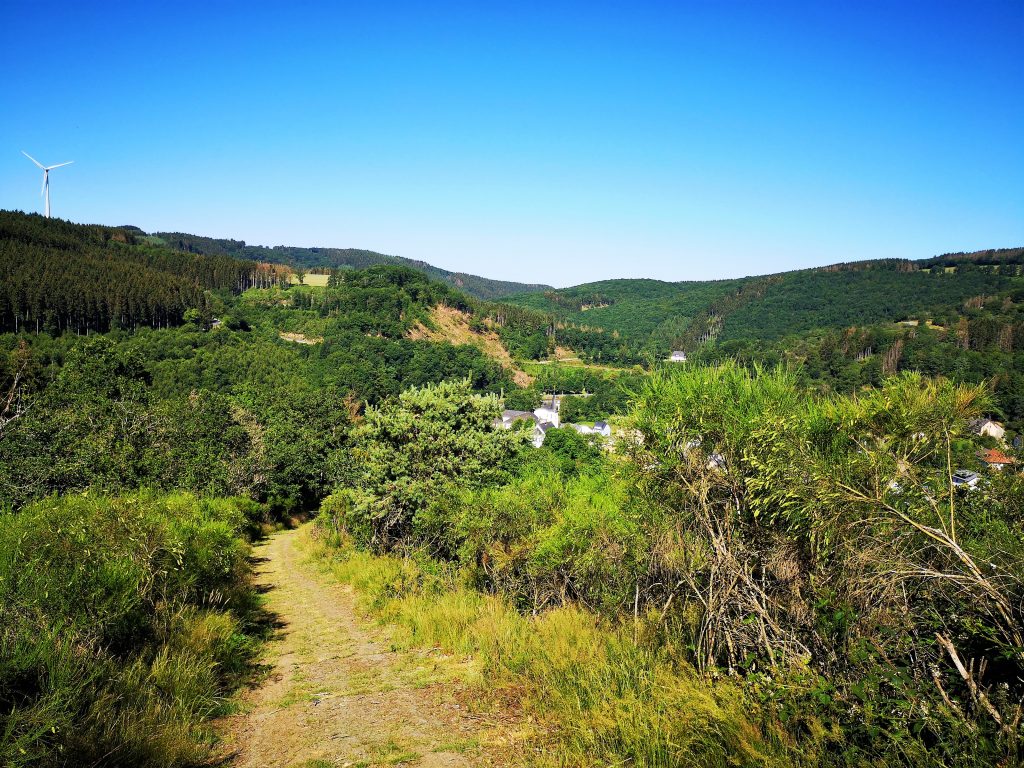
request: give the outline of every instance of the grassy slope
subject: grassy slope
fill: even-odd
[[[225,695],[245,679],[261,630],[257,596],[250,583],[246,534],[255,528],[257,505],[240,499],[203,499],[184,493],[157,495],[142,492],[118,498],[84,494],[52,497],[2,518],[0,529],[0,700],[5,704],[0,720],[0,765],[12,767],[89,765],[178,766],[206,764],[211,738],[209,719],[225,711]]]
[[[483,299],[496,299],[515,293],[548,290],[551,286],[497,280],[442,269],[424,262],[362,249],[278,246],[272,247],[247,245],[244,241],[210,238],[181,233],[154,233],[153,239],[179,250],[212,255],[221,254],[252,260],[288,264],[299,267],[364,268],[380,264],[401,265],[421,271],[432,278],[452,285],[475,297]]]

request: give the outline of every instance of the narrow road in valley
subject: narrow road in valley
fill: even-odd
[[[307,556],[309,527],[279,533],[255,548],[258,582],[266,592],[266,609],[275,615],[278,629],[267,646],[264,661],[272,670],[262,686],[244,694],[240,713],[222,719],[225,765],[240,768],[348,768],[399,765],[435,768],[503,765],[498,753],[505,750],[498,716],[472,714],[460,700],[460,687],[451,676],[459,661],[431,652],[390,650],[386,633],[356,614],[352,590],[320,570]]]

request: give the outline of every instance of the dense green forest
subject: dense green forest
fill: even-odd
[[[1024,285],[1015,270],[1005,273],[1000,269],[963,264],[955,272],[875,268],[804,271],[786,274],[783,279],[769,281],[756,301],[744,302],[724,317],[720,336],[722,340],[749,338],[773,340],[785,335],[826,328],[839,328],[885,321],[893,322],[913,317],[932,318],[975,297],[987,296]]]
[[[511,296],[506,301],[556,316],[560,324],[602,330],[621,339],[639,360],[665,358],[671,349],[692,350],[711,339],[723,341],[743,339],[770,341],[805,332],[947,314],[967,300],[1008,291],[1023,285],[1024,249],[1003,249],[972,254],[951,254],[920,261],[885,260],[853,263],[736,280],[669,283],[652,280],[611,280],[554,291]],[[583,344],[580,351],[596,360],[600,358]]]
[[[180,323],[186,310],[203,306],[205,290],[238,291],[275,281],[271,272],[259,265],[225,257],[207,258],[190,256],[137,243],[132,232],[110,227],[78,225],[0,210],[0,331],[45,330],[51,333],[105,331],[112,328],[165,327]]]
[[[985,472],[974,454],[994,441],[972,434],[970,420],[992,414],[1024,428],[1024,293],[1012,254],[959,255],[908,271],[904,263],[857,265],[744,281],[687,285],[607,283],[556,308],[480,301],[405,265],[336,269],[325,288],[291,285],[286,269],[224,255],[189,254],[151,241],[130,229],[84,226],[19,214],[2,214],[5,319],[0,341],[0,764],[16,766],[194,766],[210,764],[211,720],[253,672],[254,655],[270,629],[251,581],[250,541],[298,514],[316,514],[323,557],[360,579],[383,619],[405,622],[414,640],[455,653],[482,655],[487,679],[548,727],[539,746],[560,765],[1011,765],[1021,762],[1024,685],[1024,486],[1017,471]],[[518,388],[509,369],[473,345],[412,339],[441,306],[460,314],[474,333],[496,335],[519,362],[543,360],[563,345],[611,366],[532,362],[533,384]],[[584,422],[617,415],[616,439],[608,443],[559,428],[534,450],[526,430],[493,428],[502,407],[532,408],[550,391],[566,392],[562,420]],[[683,337],[704,323],[685,366],[658,363],[650,340]],[[982,472],[974,490],[955,488],[951,472],[967,467]],[[582,322],[614,308],[619,329]],[[799,298],[807,290],[832,291],[830,302]],[[648,302],[632,317],[630,290]]]
[[[407,269],[380,267],[346,275],[345,287],[329,289],[252,289],[228,308],[220,325],[205,331],[202,316],[178,328],[111,333],[87,339],[79,336],[0,337],[6,359],[0,367],[0,386],[16,385],[15,398],[33,406],[4,430],[0,444],[0,501],[19,504],[46,494],[97,487],[111,492],[145,486],[220,494],[247,493],[284,509],[297,508],[314,501],[324,484],[326,452],[339,441],[349,416],[363,404],[396,395],[409,384],[468,377],[477,387],[496,391],[513,386],[503,369],[472,346],[456,346],[404,339],[404,333],[431,294],[448,290]],[[285,333],[317,334],[318,343],[304,344],[281,337]],[[333,310],[340,301],[351,311]]]
[[[447,283],[475,297],[486,300],[497,299],[515,293],[550,290],[550,286],[497,280],[470,274],[451,272],[424,262],[362,249],[346,248],[277,246],[272,247],[248,245],[243,241],[210,238],[181,233],[159,232],[148,237],[151,241],[183,252],[210,255],[220,255],[254,261],[286,264],[297,268],[312,269],[365,268],[378,265],[404,266],[422,272],[435,280]]]
[[[633,346],[659,333],[663,325],[691,319],[710,305],[740,288],[743,281],[684,282],[672,283],[646,279],[603,281],[555,291],[512,296],[508,298],[510,302],[542,312],[553,313],[562,321],[586,327],[601,328],[628,339]]]

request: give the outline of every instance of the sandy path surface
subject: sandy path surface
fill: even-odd
[[[306,529],[278,533],[256,548],[258,582],[266,590],[267,610],[276,615],[280,629],[268,644],[264,662],[273,669],[262,686],[243,695],[242,712],[222,720],[226,765],[242,768],[332,768],[406,765],[427,768],[458,768],[501,764],[497,747],[503,740],[495,719],[472,714],[457,700],[458,686],[445,681],[445,669],[451,672],[453,660],[440,658],[436,653],[389,650],[386,634],[356,615],[351,588],[338,583],[306,561],[302,544]]]

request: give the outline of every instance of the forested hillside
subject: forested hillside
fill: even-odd
[[[152,241],[188,253],[231,256],[235,258],[283,264],[302,269],[327,269],[350,268],[360,269],[376,265],[394,265],[408,267],[424,273],[433,279],[445,282],[479,299],[497,299],[514,293],[550,290],[550,286],[497,280],[464,273],[451,272],[431,265],[425,262],[361,249],[345,248],[279,246],[271,247],[247,245],[244,241],[210,238],[187,234],[160,232],[149,237]]]
[[[771,340],[790,334],[820,329],[837,328],[881,322],[892,322],[914,317],[931,318],[976,297],[988,296],[1024,284],[1019,277],[1016,264],[1009,269],[976,266],[967,262],[952,271],[867,265],[863,268],[843,268],[795,272],[765,281],[763,291],[756,299],[741,303],[723,317],[720,336],[722,340],[748,338]]]
[[[165,327],[180,323],[187,309],[203,306],[206,289],[238,292],[250,287],[276,283],[272,268],[224,256],[210,258],[193,256],[139,242],[130,230],[100,226],[86,226],[14,212],[0,211],[0,331],[17,331],[24,327],[37,331],[88,333],[116,328]]]
[[[674,347],[691,350],[709,340],[757,339],[770,340],[808,331],[903,320],[912,317],[944,313],[970,299],[1011,289],[1024,283],[1020,276],[1024,262],[1024,248],[944,255],[918,262],[895,260],[859,262],[765,276],[723,281],[668,283],[650,280],[610,280],[566,289],[508,297],[508,302],[555,315],[562,323],[585,326],[619,334],[631,348],[662,358]]]

